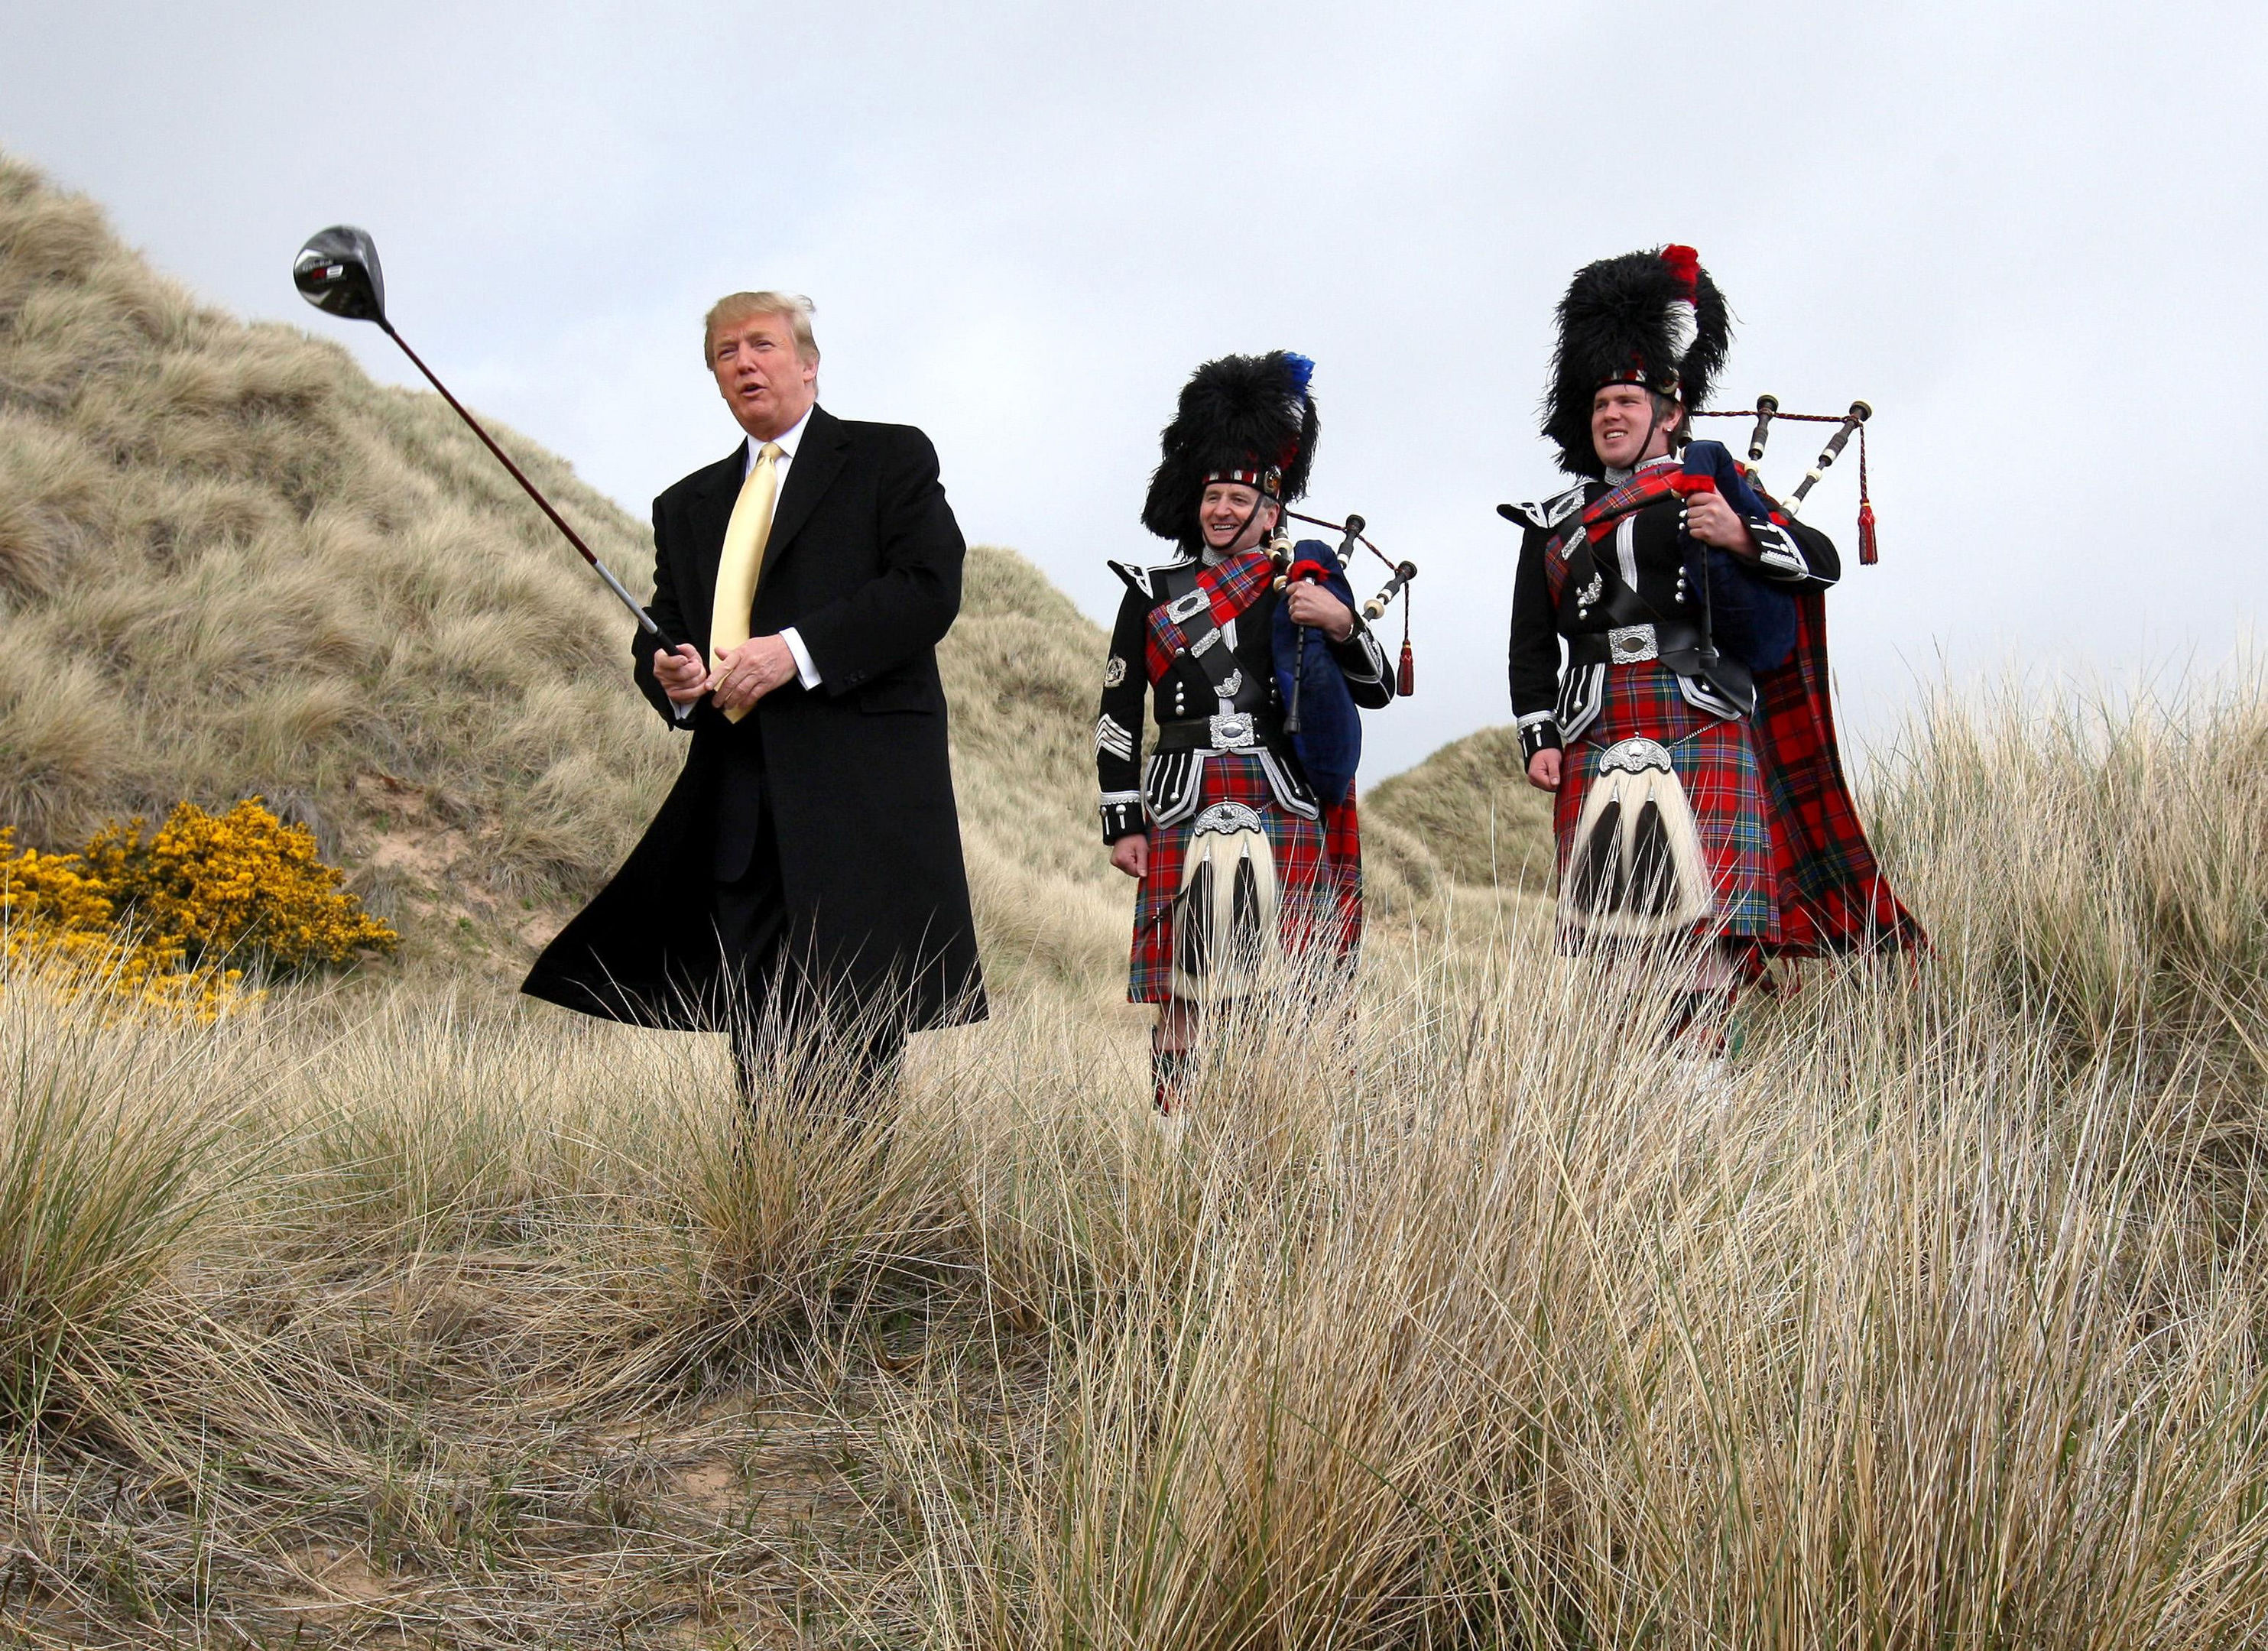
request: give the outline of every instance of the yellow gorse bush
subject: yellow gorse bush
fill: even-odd
[[[212,1010],[237,991],[247,969],[299,976],[346,962],[361,951],[388,952],[400,938],[342,887],[342,873],[321,862],[312,832],[281,821],[255,796],[217,815],[184,801],[151,833],[141,817],[102,828],[78,853],[14,852],[12,829],[0,828],[0,917],[10,961],[33,951],[85,969],[118,996]]]
[[[257,962],[294,974],[345,962],[360,950],[388,950],[399,937],[341,888],[342,873],[320,862],[313,832],[282,822],[255,797],[217,816],[184,801],[155,833],[144,837],[141,819],[105,828],[91,839],[82,856],[91,875],[143,926],[180,942],[190,961]]]

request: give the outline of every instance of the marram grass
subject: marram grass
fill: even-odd
[[[1372,842],[1378,917],[1358,1001],[1256,1013],[1174,1133],[1147,1117],[1139,1016],[1116,1004],[1128,896],[1092,842],[1085,726],[1101,638],[1009,554],[972,554],[962,621],[944,652],[970,860],[1000,1018],[922,1043],[887,1138],[775,1071],[749,1124],[715,1041],[643,1035],[442,991],[272,996],[210,1021],[100,1005],[69,958],[18,948],[1,983],[0,1626],[33,1644],[1063,1647],[2240,1647],[2268,1638],[2268,1392],[2260,1260],[2261,1080],[2268,1070],[2268,698],[2256,673],[2161,704],[1938,706],[1886,766],[1867,812],[1893,873],[1938,942],[1931,961],[1805,970],[1800,994],[1749,1006],[1727,1074],[1661,1058],[1616,983],[1551,957],[1537,919],[1538,814],[1491,737],[1381,796]],[[615,865],[674,762],[670,737],[624,689],[610,609],[442,407],[367,383],[336,346],[202,309],[119,247],[92,209],[0,162],[0,811],[35,845],[79,842],[100,820],[260,789],[343,845],[406,912],[558,910]],[[524,446],[521,454],[619,567],[637,565],[637,526]]]
[[[0,977],[0,1423],[19,1427],[61,1424],[67,1431],[115,1404],[125,1374],[110,1355],[132,1343],[123,1321],[180,1257],[224,1158],[224,1128],[247,1051],[247,1028],[182,1018],[168,1002],[144,1014],[104,1013],[87,1006],[117,997],[116,961],[11,948]]]
[[[1023,995],[993,1023],[923,1041],[890,1131],[866,1130],[778,1065],[745,1128],[716,1043],[408,994],[159,1032],[107,1024],[11,982],[2,1053],[114,1127],[51,1127],[14,1161],[112,1194],[48,1205],[47,1229],[84,1210],[85,1240],[45,1241],[52,1400],[19,1410],[4,1511],[30,1622],[152,1642],[1035,1647],[2238,1647],[2257,1643],[2268,1603],[2268,1416],[2249,1033],[2197,999],[2137,994],[2102,1036],[2035,991],[2033,891],[1978,878],[1973,834],[1919,835],[1926,786],[1887,835],[1941,943],[1935,959],[1808,969],[1800,991],[1742,1010],[1740,1058],[1722,1073],[1660,1054],[1624,981],[1556,958],[1523,904],[1498,927],[1382,928],[1354,1000],[1287,981],[1204,1066],[1188,1123],[1155,1124],[1131,1027],[1068,996]],[[170,1064],[60,1058],[71,1039],[156,1038]],[[2097,808],[2159,809],[2155,791],[2095,784]],[[2108,926],[2166,908],[2110,900],[2087,920]],[[2177,946],[2106,927],[2172,969]],[[2161,747],[2177,779],[2211,745]]]

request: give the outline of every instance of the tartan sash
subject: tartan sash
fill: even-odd
[[[1270,585],[1274,565],[1268,553],[1256,549],[1227,558],[1216,566],[1201,570],[1196,577],[1196,592],[1204,594],[1204,603],[1182,620],[1175,620],[1170,612],[1186,600],[1178,598],[1153,608],[1146,617],[1145,666],[1151,682],[1158,682],[1171,667],[1175,659],[1243,613]]]
[[[1589,542],[1595,544],[1607,536],[1622,518],[1673,493],[1672,480],[1682,472],[1675,463],[1663,462],[1640,471],[1587,505],[1579,520]]]
[[[1555,609],[1565,582],[1579,527],[1585,545],[1595,545],[1611,534],[1621,519],[1673,494],[1672,478],[1680,473],[1676,465],[1662,463],[1640,471],[1624,483],[1611,488],[1585,506],[1577,520],[1555,537],[1545,551],[1546,575]]]

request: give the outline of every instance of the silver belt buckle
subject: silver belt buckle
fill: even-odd
[[[1655,628],[1651,623],[1638,625],[1610,628],[1607,635],[1611,663],[1619,665],[1638,663],[1659,659],[1659,648]]]
[[[1215,714],[1209,720],[1211,746],[1215,750],[1233,750],[1250,748],[1255,743],[1253,721],[1250,714],[1242,712]]]

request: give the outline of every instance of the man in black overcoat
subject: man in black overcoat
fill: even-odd
[[[906,1032],[980,1020],[986,1014],[947,754],[946,707],[933,650],[957,615],[964,549],[928,439],[917,428],[836,419],[814,402],[818,357],[806,300],[770,292],[733,294],[711,310],[705,329],[709,365],[747,439],[724,459],[682,479],[655,500],[655,620],[684,643],[673,655],[632,643],[637,682],[666,721],[691,735],[686,764],[659,814],[619,873],[538,958],[522,991],[579,1012],[651,1027],[730,1029],[745,1094],[762,1029],[857,1031],[870,1072],[890,1072]]]

